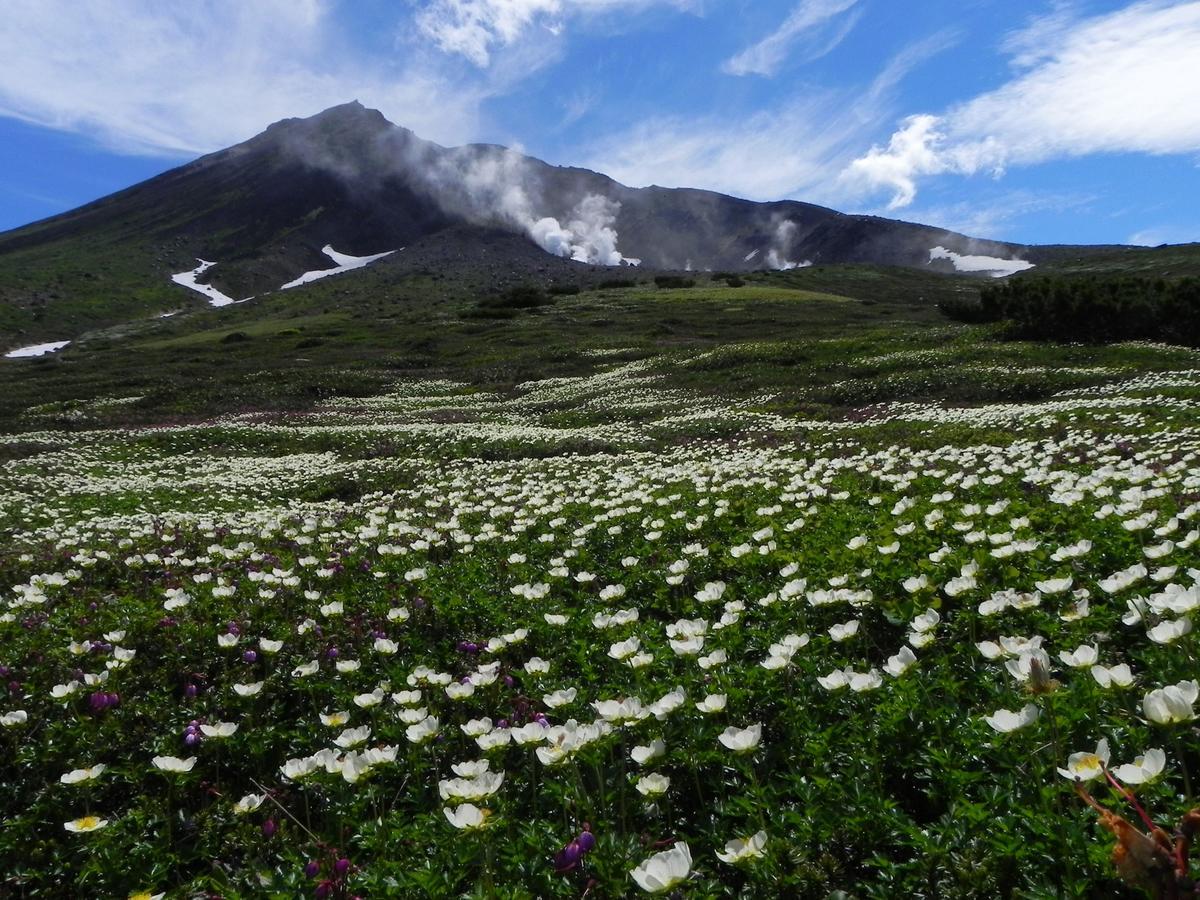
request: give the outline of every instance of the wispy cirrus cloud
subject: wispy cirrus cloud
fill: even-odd
[[[485,81],[466,82],[415,56],[398,65],[392,58],[370,57],[348,49],[332,0],[214,0],[201,4],[167,4],[143,0],[82,4],[71,0],[9,0],[0,19],[0,114],[50,128],[81,133],[123,153],[184,156],[216,149],[250,137],[271,122],[285,117],[308,115],[355,97],[429,137],[454,142],[475,136],[479,106],[493,89]]]
[[[1200,2],[1139,2],[1115,13],[1080,19],[1065,6],[1009,37],[1004,44],[1020,73],[1007,84],[939,113],[908,116],[886,145],[876,145],[847,166],[840,179],[848,191],[863,196],[890,191],[889,209],[900,209],[914,202],[920,179],[943,174],[1003,173],[1006,168],[1098,153],[1180,154],[1200,151],[1200,104],[1196,103],[1197,49],[1200,45]],[[1046,33],[1057,35],[1047,46]]]
[[[913,43],[894,55],[867,85],[859,88],[808,88],[768,108],[743,116],[665,116],[649,118],[589,148],[587,164],[633,186],[700,187],[758,200],[798,197],[817,203],[837,203],[845,198],[836,175],[850,162],[893,107],[895,91],[907,74],[957,41],[957,31],[945,30]]]
[[[445,53],[461,55],[479,68],[488,67],[497,49],[514,44],[532,29],[540,28],[549,36],[560,36],[567,17],[608,12],[629,12],[657,5],[695,11],[702,8],[702,0],[433,0],[422,5],[416,16],[417,28]]]
[[[790,54],[798,49],[807,60],[817,59],[829,53],[844,40],[859,21],[863,10],[855,8],[860,0],[802,0],[775,31],[722,63],[722,71],[732,75],[774,75]]]

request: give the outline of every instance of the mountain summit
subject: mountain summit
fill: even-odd
[[[850,215],[799,201],[758,203],[701,190],[627,187],[587,169],[554,166],[496,145],[442,147],[390,122],[379,112],[352,101],[308,118],[281,120],[248,141],[207,156],[71,212],[0,235],[0,268],[8,267],[11,277],[0,280],[0,311],[17,326],[56,305],[78,303],[83,322],[101,322],[86,307],[89,290],[56,290],[37,281],[51,260],[61,282],[63,266],[76,266],[79,284],[130,291],[127,313],[137,312],[138,283],[169,284],[169,274],[195,266],[195,258],[217,263],[195,277],[239,298],[305,282],[304,274],[330,268],[330,259],[363,258],[447,240],[461,257],[470,257],[472,234],[489,241],[491,265],[502,264],[503,255],[540,251],[593,266],[637,265],[660,270],[704,269],[733,271],[853,262],[1000,273],[1029,266],[1019,261],[1027,247],[971,238],[941,229],[873,217]]]

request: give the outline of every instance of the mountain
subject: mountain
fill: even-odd
[[[703,269],[737,271],[835,263],[869,263],[938,269],[1028,267],[1020,262],[1031,248],[968,237],[934,227],[850,214],[796,201],[757,203],[697,189],[629,188],[597,172],[551,165],[492,144],[447,148],[424,140],[355,102],[335,107],[310,118],[279,121],[255,137],[70,212],[0,235],[0,335],[40,337],[160,313],[198,300],[170,281],[172,275],[195,268],[197,258],[217,263],[195,277],[234,300],[273,291],[311,271],[331,268],[330,250],[357,258],[395,251],[376,265],[409,268],[418,257],[425,271],[487,263],[498,274],[510,259],[518,268],[558,272],[586,265],[632,265],[658,270]]]

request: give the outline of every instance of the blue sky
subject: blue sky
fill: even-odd
[[[194,0],[184,5],[134,0],[6,0],[0,36],[0,230],[64,211],[213,150],[244,140],[279,118],[308,115],[354,97],[430,139],[449,144],[478,141],[506,144],[557,164],[593,167],[629,184],[704,187],[754,199],[797,198],[841,209],[927,222],[977,235],[1031,243],[1150,243],[1200,240],[1200,1],[1018,0],[431,0]]]

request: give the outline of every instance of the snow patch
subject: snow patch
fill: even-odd
[[[295,279],[281,286],[280,290],[285,290],[318,280],[329,276],[364,267],[378,260],[404,249],[395,250],[368,256],[358,257],[340,253],[327,244],[322,248],[322,252],[334,262],[334,267],[329,269],[309,271]]]
[[[949,250],[941,245],[930,249],[930,262],[939,259],[950,260],[957,272],[981,272],[990,274],[994,278],[1004,277],[1033,268],[1035,264],[1019,259],[1005,259],[980,255],[963,255]]]
[[[59,350],[70,344],[69,340],[52,342],[27,346],[4,353],[5,358],[25,358],[42,356]]]
[[[198,277],[217,263],[197,258],[198,266],[190,271],[172,275],[171,280],[175,283],[202,294],[207,297],[211,307],[221,307],[245,301],[237,301],[221,292],[211,285],[198,283]]]

